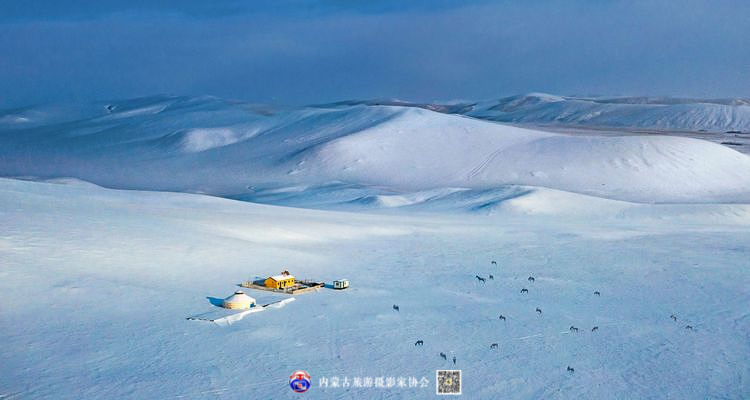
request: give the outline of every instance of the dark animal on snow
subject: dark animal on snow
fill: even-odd
[[[677,316],[673,314],[669,317],[672,319],[676,322],[677,320]]]
[[[483,283],[485,283],[486,279],[481,277],[478,277],[478,280]]]
[[[505,316],[501,314],[499,317],[500,320],[506,320],[506,317]]]
[[[521,293],[528,293],[528,289],[524,288],[521,290]]]
[[[578,332],[578,328],[574,327],[576,326],[572,326],[568,329],[572,332]]]
[[[441,352],[440,351],[440,356],[445,360],[447,360],[447,357],[445,353]]]
[[[596,291],[595,290],[594,295],[599,296],[600,296],[600,292],[598,291]]]
[[[491,264],[496,265],[497,265],[497,262],[493,260],[492,262],[491,260]]]
[[[455,366],[456,362],[456,358],[457,357],[453,356],[452,360]]]
[[[573,370],[575,369],[569,366],[567,366],[567,371],[573,373],[574,373],[575,370]]]
[[[693,327],[691,325],[687,325],[686,324],[685,329],[692,330],[693,330]]]
[[[492,343],[490,347],[490,349],[496,349],[498,348],[498,344],[496,343]]]
[[[394,310],[399,311],[400,311],[400,310],[399,306],[394,304],[393,307]]]
[[[424,344],[423,340],[418,340],[415,342],[415,346],[423,346]]]
[[[599,327],[598,329],[598,326],[594,326],[591,331],[593,332],[598,331]]]
[[[528,278],[528,281],[533,282],[535,281],[535,278],[531,276]]]
[[[540,314],[540,315],[542,314],[542,310],[541,309],[537,307],[536,310],[536,312]]]
[[[494,280],[494,276],[490,274],[489,277],[490,280]]]

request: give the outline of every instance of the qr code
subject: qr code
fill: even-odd
[[[461,370],[437,370],[437,395],[461,395]]]

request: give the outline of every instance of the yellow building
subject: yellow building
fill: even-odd
[[[270,288],[281,289],[289,287],[295,285],[295,280],[294,276],[286,274],[278,275],[268,277],[265,281],[265,286]]]

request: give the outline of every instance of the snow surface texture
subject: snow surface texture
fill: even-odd
[[[102,106],[98,113],[83,106],[68,119],[49,111],[5,113],[30,119],[28,126],[14,122],[0,125],[0,175],[10,177],[29,176],[45,178],[74,177],[112,188],[197,192],[250,200],[256,199],[256,187],[291,193],[301,186],[336,188],[341,184],[362,189],[359,197],[345,199],[342,208],[357,203],[387,207],[414,204],[421,193],[458,192],[475,197],[477,191],[500,190],[509,185],[539,186],[611,199],[649,203],[750,202],[750,157],[727,147],[701,140],[672,136],[612,136],[559,134],[515,127],[408,106],[340,105],[307,108],[277,109],[210,98],[184,98],[158,97]],[[539,101],[554,104],[566,101],[546,97]],[[721,105],[741,109],[746,105]],[[388,197],[391,192],[405,198]]]
[[[0,395],[5,398],[64,399],[99,398],[298,398],[288,386],[288,375],[301,368],[312,375],[313,383],[305,398],[435,398],[435,369],[462,369],[464,397],[473,399],[610,398],[666,399],[747,398],[750,393],[750,290],[747,255],[750,250],[750,205],[644,205],[529,187],[497,208],[494,216],[443,213],[383,215],[309,210],[253,204],[191,194],[109,190],[71,180],[53,183],[0,179],[0,323]],[[184,318],[213,309],[206,297],[223,297],[236,290],[235,284],[251,276],[277,273],[283,266],[301,277],[330,280],[346,277],[353,283],[347,291],[324,290],[299,296],[284,308],[250,315],[225,327]],[[428,388],[319,388],[320,377],[427,377]],[[280,294],[252,292],[260,304],[280,300]],[[480,283],[473,275],[490,276],[495,279]]]

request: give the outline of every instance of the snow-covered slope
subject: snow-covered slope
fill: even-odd
[[[301,397],[288,387],[289,374],[302,368],[312,376],[313,385],[304,398],[413,399],[435,398],[435,369],[462,369],[462,396],[473,399],[604,398],[666,399],[745,398],[750,391],[750,335],[747,253],[750,248],[749,205],[648,205],[627,203],[538,188],[523,188],[495,206],[495,217],[444,213],[383,215],[307,210],[254,204],[192,194],[110,190],[72,180],[45,183],[0,179],[0,399],[160,398],[292,399]],[[209,300],[230,295],[240,280],[277,273],[284,268],[301,277],[327,280],[350,278],[351,289],[298,295],[287,307],[250,315],[225,327],[185,319],[214,309]],[[320,378],[425,377],[427,388],[320,387]],[[262,305],[279,299],[279,295],[252,291]],[[481,284],[474,275],[489,278]]]
[[[586,136],[558,134],[520,128],[408,106],[346,105],[303,108],[273,108],[215,99],[159,97],[104,105],[96,112],[86,108],[71,119],[50,112],[27,126],[17,122],[0,124],[0,176],[73,177],[115,188],[200,192],[246,199],[254,197],[256,186],[281,190],[303,186],[345,185],[363,187],[368,194],[382,195],[392,192],[413,197],[415,192],[451,190],[499,190],[508,185],[538,186],[613,199],[643,202],[750,202],[750,156],[707,141],[671,136]],[[365,204],[399,205],[403,202],[381,197]],[[544,98],[542,102],[561,103],[555,98]]]

